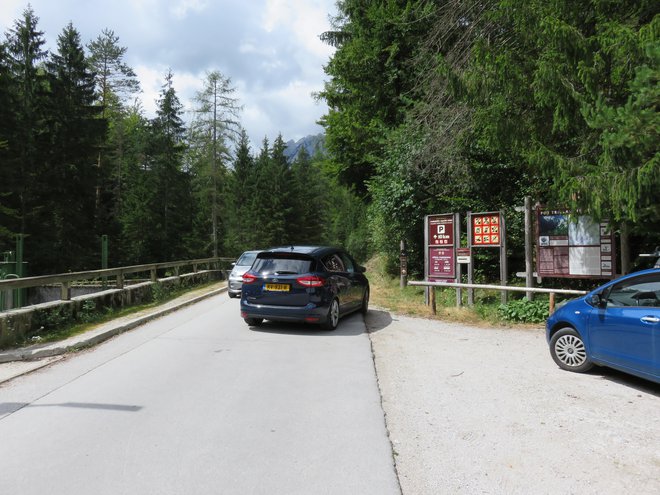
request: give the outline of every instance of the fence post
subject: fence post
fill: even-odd
[[[69,301],[71,297],[70,282],[66,281],[68,282],[62,282],[61,285],[61,292],[60,299],[64,301]]]
[[[436,299],[436,289],[433,285],[431,288],[430,286],[430,303],[432,311],[432,314],[435,315],[437,314]]]
[[[101,269],[108,269],[108,235],[101,235]],[[102,287],[105,289],[107,285],[107,277],[102,277]]]
[[[533,241],[532,222],[532,201],[530,196],[525,196],[524,201],[525,251],[525,271],[526,287],[533,287],[533,263],[532,259],[533,255],[532,248]],[[533,300],[533,291],[526,291],[526,297],[529,302]]]
[[[124,277],[123,273],[121,273],[117,275],[116,280],[116,288],[119,289],[123,289],[124,287]]]
[[[401,240],[400,243],[400,288],[402,289],[407,286],[407,254],[405,248],[405,241]]]
[[[554,313],[555,307],[555,293],[553,292],[554,293],[550,293],[549,300],[549,313],[550,315]]]

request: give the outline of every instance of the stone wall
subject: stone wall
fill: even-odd
[[[168,290],[194,286],[223,278],[223,272],[219,270],[209,270],[161,279],[155,283],[147,282],[127,286],[123,289],[111,289],[75,297],[68,301],[52,301],[0,313],[0,350],[28,344],[33,337],[45,332],[51,332],[64,325],[83,321],[94,313],[101,313],[109,309],[114,309],[152,302],[160,294]]]

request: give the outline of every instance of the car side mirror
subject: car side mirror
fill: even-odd
[[[606,300],[603,299],[601,294],[593,294],[591,297],[591,303],[593,306],[601,308],[606,306]]]
[[[365,273],[367,271],[366,267],[358,265],[356,268],[358,273]]]

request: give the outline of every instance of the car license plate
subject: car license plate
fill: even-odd
[[[286,284],[266,284],[265,286],[265,290],[269,291],[282,292],[288,292],[290,289],[290,285]]]

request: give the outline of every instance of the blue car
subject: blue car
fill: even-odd
[[[291,246],[269,249],[258,254],[251,268],[243,275],[240,308],[242,317],[249,326],[259,326],[264,320],[318,323],[328,330],[333,330],[337,327],[340,317],[358,310],[366,314],[369,300],[369,283],[364,274],[365,268],[357,264],[347,252],[339,248],[316,246]]]
[[[604,285],[584,296],[568,302],[555,311],[547,320],[546,335],[552,357],[558,366],[568,371],[583,372],[588,370],[594,365],[607,366],[660,384],[660,269],[650,269],[623,276]]]

